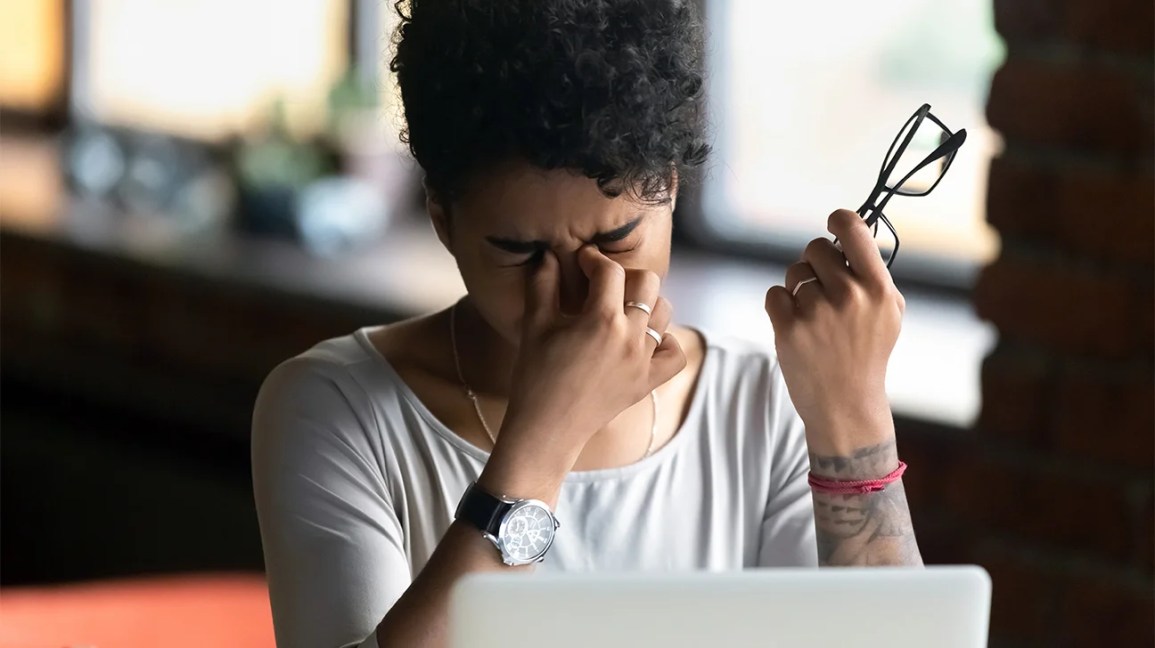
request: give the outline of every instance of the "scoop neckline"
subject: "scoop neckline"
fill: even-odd
[[[702,379],[713,366],[715,353],[709,338],[700,329],[691,329],[703,339],[703,359],[692,390],[690,407],[671,439],[654,453],[633,463],[624,466],[571,472],[566,475],[563,483],[587,483],[625,478],[662,464],[687,443],[689,422],[698,419],[708,388],[708,381]],[[372,343],[368,335],[384,326],[368,326],[355,330],[354,336],[364,352],[388,374],[388,378],[396,385],[401,395],[440,437],[459,451],[485,464],[491,453],[473,444],[456,434],[430,411],[383,354]]]

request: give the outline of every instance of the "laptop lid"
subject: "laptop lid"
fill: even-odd
[[[749,570],[740,572],[531,574],[509,573],[476,574],[463,578],[453,593],[449,618],[452,648],[638,648],[646,646],[669,648],[752,646],[764,647],[863,648],[979,648],[987,646],[991,580],[980,566],[918,568],[848,568]]]

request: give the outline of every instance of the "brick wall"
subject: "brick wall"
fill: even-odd
[[[1000,341],[983,368],[983,409],[976,431],[970,439],[915,443],[903,447],[912,464],[922,459],[936,471],[910,487],[917,521],[925,518],[927,557],[938,562],[972,561],[986,566],[994,580],[991,646],[1153,646],[1153,464],[1155,460],[1155,288],[1155,204],[1153,46],[1155,19],[1152,0],[994,0],[996,26],[1007,45],[1008,57],[992,81],[987,111],[990,123],[1005,138],[1005,151],[990,166],[988,217],[1003,239],[1001,254],[982,274],[973,295],[978,313],[999,327]]]

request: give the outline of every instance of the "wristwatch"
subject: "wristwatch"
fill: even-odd
[[[466,521],[480,530],[485,538],[494,544],[500,553],[504,563],[511,566],[526,565],[541,562],[554,541],[556,531],[560,524],[544,502],[533,499],[509,499],[492,495],[473,481],[467,489],[460,502],[454,519]]]

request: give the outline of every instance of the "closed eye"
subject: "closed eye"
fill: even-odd
[[[535,265],[540,263],[545,250],[538,250],[527,255],[525,259],[519,262],[511,264],[506,264],[500,267],[521,267]],[[599,249],[603,254],[610,255],[618,255],[630,253],[638,249],[639,245],[634,245],[624,249],[608,249],[599,245]]]
[[[610,255],[625,254],[631,252],[635,250],[639,247],[639,244],[635,244],[627,248],[621,249],[608,249],[605,247],[599,246],[599,249],[605,254]]]
[[[523,261],[503,267],[515,267],[529,264],[536,261],[540,261],[542,253],[548,248],[549,244],[542,240],[522,240],[487,235],[486,240],[494,247],[511,256],[522,256],[526,257]],[[597,245],[604,254],[622,254],[635,250],[638,243],[624,249],[615,249],[615,245],[619,245],[633,234],[644,219],[645,213],[636,217],[626,224],[612,231],[596,233],[588,242]]]
[[[507,264],[500,266],[505,268],[536,265],[540,262],[544,254],[544,250],[538,250],[529,254],[526,259],[520,262],[511,264]]]

